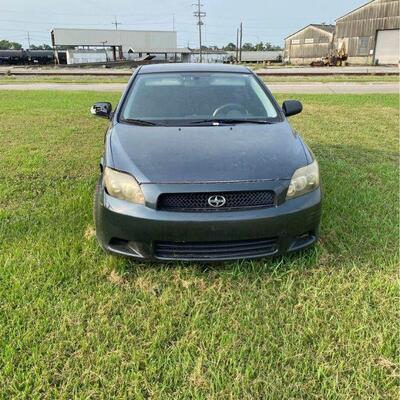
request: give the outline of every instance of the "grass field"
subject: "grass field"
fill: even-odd
[[[93,76],[0,76],[0,85],[5,84],[44,83],[124,83],[128,82],[129,77],[123,76],[97,76],[99,77]],[[274,76],[262,77],[266,82],[271,83],[316,82],[328,83],[335,82],[362,83],[385,82],[399,82],[399,76],[375,76],[371,75],[367,76],[347,76],[345,75],[331,76]]]
[[[0,398],[95,399],[99,398],[164,399],[397,399],[400,374],[398,346],[399,342],[398,263],[399,98],[395,95],[291,95],[303,101],[305,112],[292,120],[320,161],[325,196],[321,240],[316,248],[305,253],[274,259],[204,266],[195,264],[143,265],[103,254],[95,241],[92,218],[92,195],[98,172],[97,164],[101,155],[106,121],[92,118],[88,112],[90,104],[101,100],[117,102],[119,94],[50,92],[0,92],[0,375]]]

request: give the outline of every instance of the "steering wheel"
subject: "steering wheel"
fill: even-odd
[[[229,113],[230,111],[234,111],[236,110],[242,113],[247,115],[248,114],[248,110],[243,106],[239,104],[235,103],[227,103],[217,108],[213,113],[213,117],[217,117],[221,114],[225,115]]]

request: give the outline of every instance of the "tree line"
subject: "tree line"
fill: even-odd
[[[261,42],[254,44],[247,42],[242,45],[242,51],[266,51],[283,50],[280,46],[273,45],[267,42],[265,43],[261,41]],[[21,43],[5,40],[0,40],[0,50],[19,50],[23,47]],[[202,46],[202,49],[207,50],[215,50],[236,51],[236,45],[231,42],[226,45],[221,47],[215,46]],[[51,50],[52,48],[49,44],[35,45],[31,44],[30,49],[33,50]],[[61,46],[67,48],[73,48],[73,46]]]
[[[283,49],[280,46],[274,45],[268,42],[264,42],[260,42],[255,44],[248,42],[244,43],[242,46],[242,50],[245,51],[278,51]],[[236,51],[237,49],[237,45],[231,42],[226,45],[227,46],[222,46],[221,48],[217,46],[202,46],[203,49],[208,50],[215,50]]]
[[[0,50],[21,50],[23,46],[20,43],[6,40],[0,40]],[[47,44],[44,44],[40,45],[32,45],[30,46],[30,50],[50,50],[53,48],[49,45]]]

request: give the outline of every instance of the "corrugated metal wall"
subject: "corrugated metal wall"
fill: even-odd
[[[144,49],[148,50],[157,49],[171,49],[177,47],[177,33],[172,31],[144,31],[122,30],[81,29],[54,28],[53,32],[55,41],[54,45],[93,46],[102,46],[104,42],[109,46],[122,46],[125,52],[131,47],[135,49]]]
[[[308,27],[286,39],[285,42],[285,58],[288,58],[291,62],[294,59],[308,59],[306,60],[316,59],[327,56],[331,47],[332,35],[327,32],[322,31],[313,27]],[[306,39],[313,39],[313,43],[306,43]],[[300,41],[297,44],[296,41]]]
[[[276,51],[242,51],[242,61],[245,62],[257,62],[274,61],[278,59],[280,58],[278,57],[283,57],[283,51],[278,50]],[[236,55],[236,51],[229,51],[227,52],[230,56],[235,57]]]
[[[349,57],[359,57],[367,59],[372,59],[375,46],[376,34],[377,30],[400,29],[400,0],[375,0],[369,4],[341,18],[336,21],[336,37],[335,41],[339,49],[344,41]]]

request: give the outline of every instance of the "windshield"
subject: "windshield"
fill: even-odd
[[[272,122],[280,120],[279,114],[271,99],[258,81],[252,74],[238,73],[226,73],[188,72],[186,73],[161,73],[141,74],[137,75],[124,103],[120,115],[120,121],[136,123],[141,121],[145,121],[160,125],[182,125],[217,121],[222,123],[226,121],[233,122],[259,121]]]

